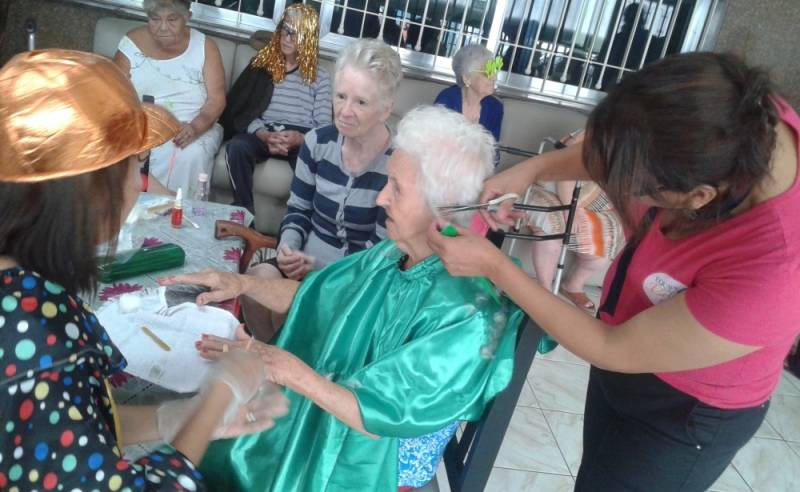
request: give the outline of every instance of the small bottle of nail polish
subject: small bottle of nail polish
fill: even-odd
[[[183,213],[182,206],[182,189],[179,187],[177,191],[175,200],[173,206],[171,216],[171,223],[172,227],[176,228],[180,228],[182,224]]]

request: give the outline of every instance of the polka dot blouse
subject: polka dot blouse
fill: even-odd
[[[79,299],[68,295],[60,285],[47,281],[34,272],[14,268],[0,272],[0,490],[17,491],[81,491],[204,490],[200,474],[189,460],[172,448],[166,447],[134,462],[126,461],[121,455],[106,378],[125,367],[126,362],[90,309]]]

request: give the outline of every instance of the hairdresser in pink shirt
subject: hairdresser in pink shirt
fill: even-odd
[[[487,276],[563,346],[592,364],[585,411],[582,460],[575,491],[706,491],[761,425],[781,374],[783,360],[800,330],[800,225],[800,186],[797,182],[799,116],[778,94],[764,74],[729,55],[694,53],[669,57],[625,77],[589,115],[584,143],[528,160],[487,180],[481,202],[510,191],[522,195],[529,184],[539,180],[592,179],[601,185],[628,224],[630,242],[608,271],[597,319],[551,295],[483,238],[462,229],[460,237],[448,238],[431,229],[428,240],[453,275]],[[486,218],[493,224],[511,222],[515,215],[508,208]]]

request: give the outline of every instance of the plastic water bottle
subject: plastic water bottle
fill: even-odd
[[[194,216],[204,216],[206,213],[205,205],[201,202],[207,202],[209,198],[209,176],[205,173],[200,173],[198,176],[198,180],[194,196],[193,197],[194,202],[192,211]]]

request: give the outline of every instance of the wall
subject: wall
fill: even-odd
[[[727,0],[728,6],[714,51],[734,53],[744,58],[746,62],[766,68],[777,83],[783,93],[795,107],[800,107],[800,55],[797,44],[800,39],[800,0]]]
[[[15,54],[27,49],[27,38],[23,28],[27,18],[35,18],[38,25],[37,48],[51,48],[56,47],[91,51],[95,22],[101,17],[111,15],[109,11],[59,1],[43,0],[0,0],[4,3],[11,2],[5,24],[0,26],[4,34],[0,54],[0,64],[3,64]]]

